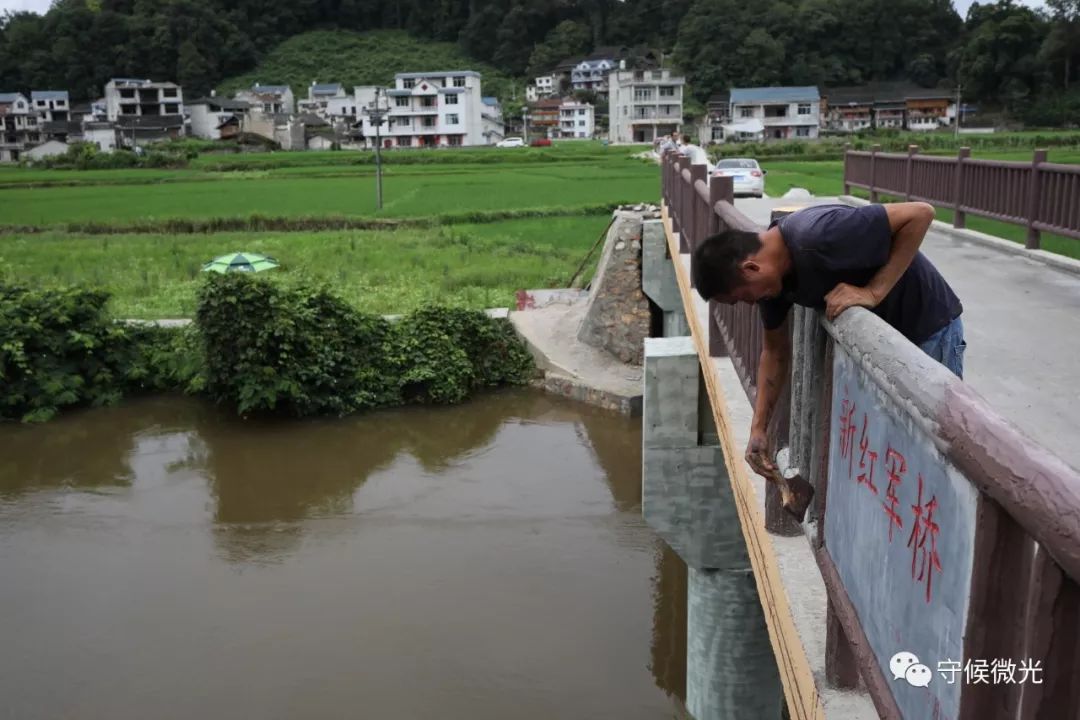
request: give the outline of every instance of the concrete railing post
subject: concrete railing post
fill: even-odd
[[[686,318],[672,260],[669,255],[663,224],[661,220],[645,220],[642,226],[642,288],[647,297],[660,309],[662,320],[662,337],[686,336],[690,334],[689,326]]]
[[[881,148],[881,144],[874,144],[871,148],[870,168],[869,189],[869,198],[871,202],[878,203],[878,194],[876,190],[876,156]]]
[[[961,147],[958,152],[957,161],[954,174],[954,190],[953,194],[954,216],[953,227],[961,229],[966,228],[966,214],[963,210],[964,187],[964,178],[965,160],[969,158],[971,153],[970,147]]]
[[[783,696],[779,675],[743,536],[731,486],[713,422],[710,403],[706,400],[696,348],[691,337],[645,339],[643,423],[643,515],[648,523],[688,566],[687,659],[686,708],[695,720],[777,720],[782,712]]]
[[[1026,213],[1027,225],[1026,248],[1031,249],[1039,249],[1041,245],[1040,232],[1034,225],[1038,213],[1039,191],[1039,177],[1040,171],[1039,166],[1047,160],[1047,151],[1043,149],[1038,149],[1034,151],[1032,164],[1029,177]]]

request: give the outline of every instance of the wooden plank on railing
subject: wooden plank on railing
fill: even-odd
[[[1024,530],[992,499],[982,495],[980,499],[976,526],[975,555],[971,583],[971,597],[964,643],[964,660],[1019,659],[1025,650],[1028,589],[1035,546]],[[965,687],[961,700],[959,720],[993,720],[1015,718],[1020,706],[1021,685],[976,683]],[[953,681],[961,681],[965,675],[961,673],[952,675]]]
[[[1020,656],[1021,662],[1026,662],[1027,668],[1023,692],[1021,717],[1025,720],[1057,720],[1061,718],[1080,718],[1080,684],[1077,679],[1080,668],[1080,589],[1041,548],[1034,557],[1034,570],[1030,586],[1029,605],[1027,617],[1029,641],[1026,653]]]

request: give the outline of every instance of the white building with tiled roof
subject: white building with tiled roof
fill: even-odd
[[[407,147],[470,146],[487,144],[484,133],[481,75],[474,71],[446,71],[399,73],[395,75],[395,85],[382,96],[381,104],[390,111],[380,131],[383,147]],[[367,144],[372,145],[376,139],[376,129],[369,117],[362,112],[374,96],[374,87],[356,87],[357,110],[362,119],[362,132]]]

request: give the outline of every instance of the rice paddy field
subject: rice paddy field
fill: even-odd
[[[283,263],[272,275],[321,281],[364,311],[398,314],[433,301],[478,308],[510,306],[517,289],[565,285],[609,222],[611,209],[617,204],[655,201],[658,191],[657,167],[633,156],[645,148],[610,148],[592,143],[566,143],[543,149],[442,151],[387,153],[383,182],[385,207],[377,212],[375,169],[369,154],[352,152],[203,155],[185,169],[53,170],[6,167],[0,170],[0,281],[43,284],[89,284],[110,290],[116,316],[141,319],[191,317],[202,264],[220,254],[244,251],[267,253]]]
[[[516,289],[564,285],[607,225],[614,205],[656,201],[660,187],[656,166],[637,157],[646,147],[606,147],[596,143],[564,142],[548,148],[397,151],[385,154],[383,210],[375,210],[375,166],[370,152],[316,152],[200,155],[183,169],[54,170],[0,166],[0,281],[39,284],[89,284],[110,290],[118,317],[145,319],[191,317],[202,264],[220,254],[248,251],[273,255],[283,266],[271,275],[324,282],[363,311],[398,314],[432,301],[478,308],[511,306]],[[765,160],[768,194],[779,195],[796,186],[825,197],[842,193],[842,161]],[[970,217],[969,227],[1023,243],[1024,228]],[[1076,241],[1043,234],[1044,249],[1079,257]],[[1029,161],[1031,150],[977,151],[976,157]],[[1050,161],[1080,163],[1080,148],[1051,148]],[[950,222],[951,212],[939,208],[938,218]]]

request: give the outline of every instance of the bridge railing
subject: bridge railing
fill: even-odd
[[[918,155],[918,145],[910,145],[907,153],[882,153],[876,144],[871,151],[845,150],[844,171],[844,192],[849,194],[852,187],[868,190],[872,201],[877,201],[880,193],[928,203],[954,210],[954,227],[964,228],[969,214],[1023,226],[1027,229],[1027,248],[1036,249],[1041,246],[1040,233],[1047,232],[1080,239],[1080,166],[1048,163],[1046,150],[1035,150],[1031,163],[972,159],[969,148],[961,148],[956,157]]]
[[[817,310],[797,308],[790,319],[794,365],[783,418],[789,425],[771,431],[773,443],[790,446],[791,463],[818,489],[809,535],[828,594],[826,678],[840,688],[866,687],[883,718],[1060,718],[1080,715],[1080,491],[1080,473],[1010,424],[976,393],[873,314],[855,307],[830,324]],[[705,179],[704,169],[670,153],[662,161],[662,194],[672,229],[684,254],[722,228],[760,229],[733,206],[730,179]],[[752,404],[762,333],[756,307],[708,305],[710,356],[730,358]],[[893,656],[902,651],[914,654],[934,675],[928,687],[898,671]],[[897,177],[895,158],[888,158],[885,172]],[[848,161],[866,164],[864,154]]]

